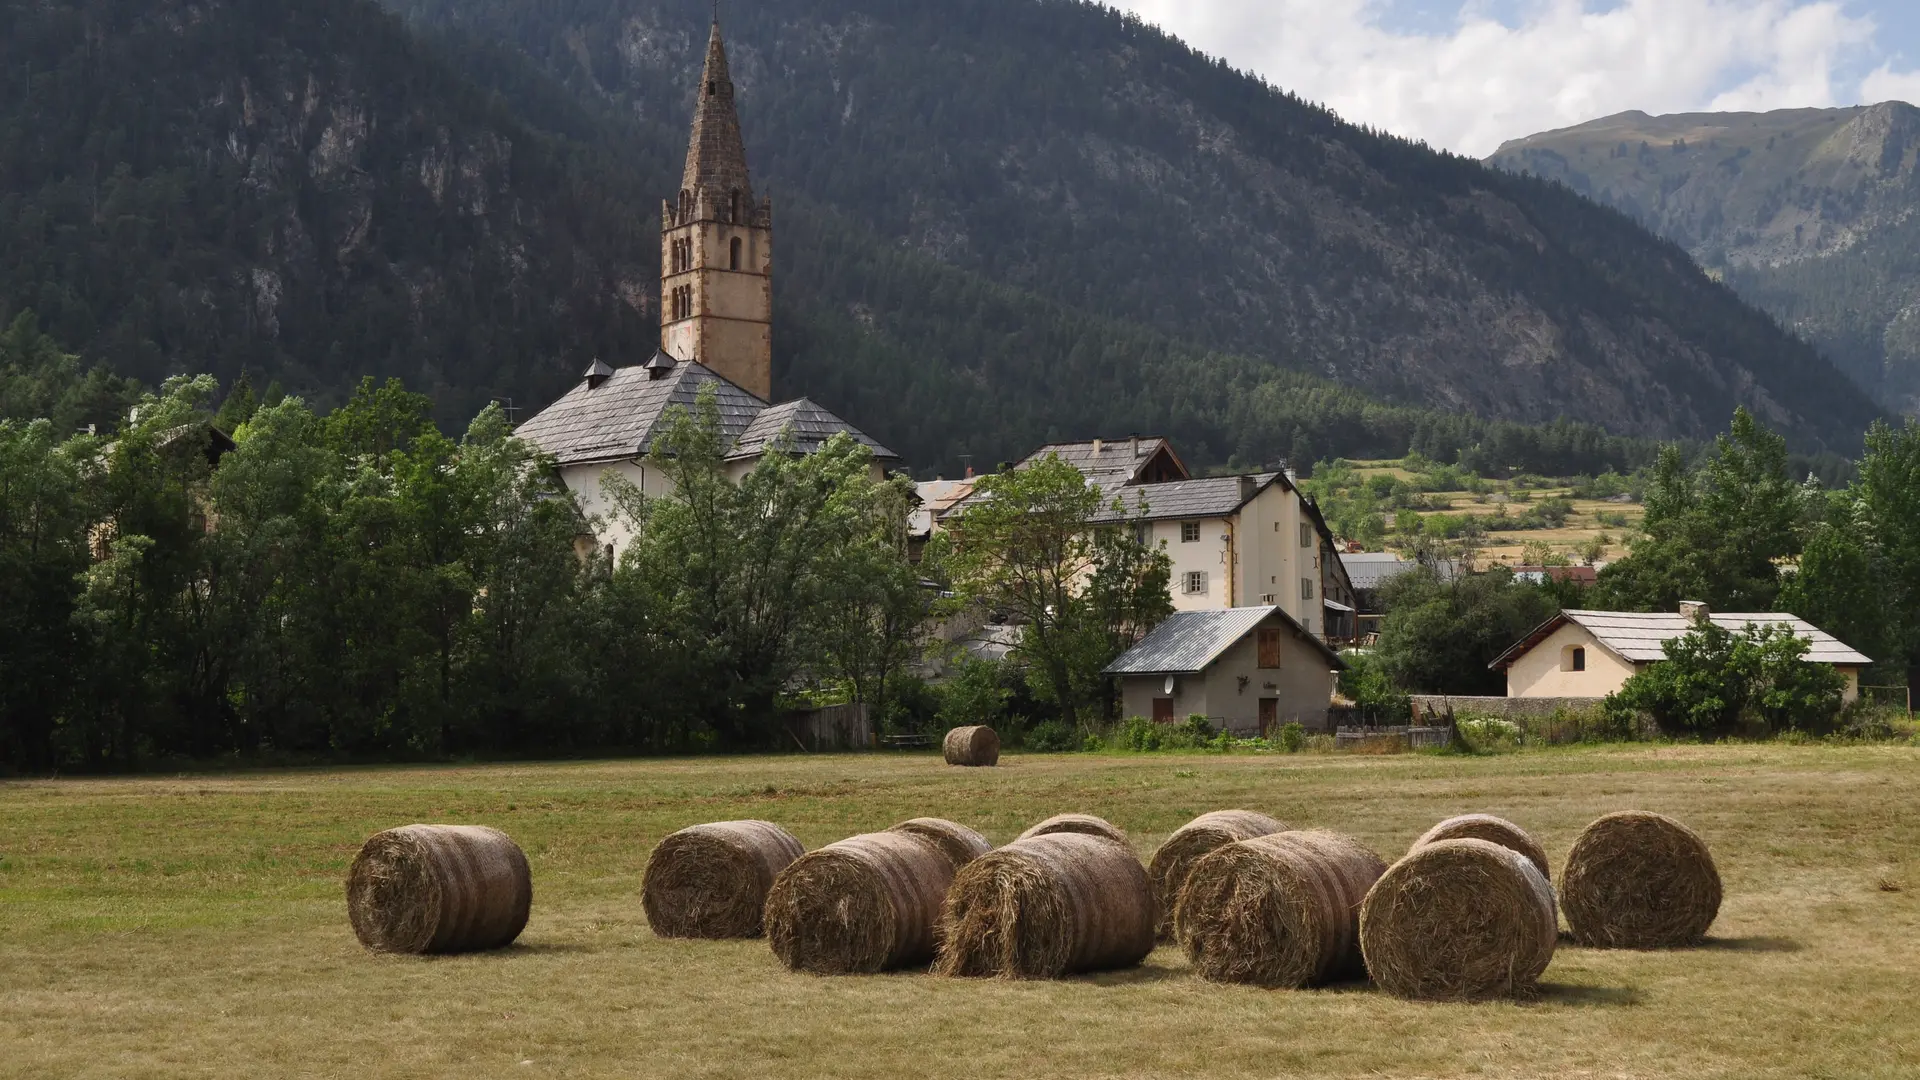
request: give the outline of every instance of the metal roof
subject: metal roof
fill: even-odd
[[[1569,610],[1542,625],[1495,660],[1490,666],[1497,670],[1505,668],[1568,622],[1582,626],[1604,647],[1636,665],[1665,660],[1664,643],[1683,635],[1695,625],[1689,617],[1676,613],[1639,613]],[[1790,613],[1710,613],[1711,622],[1735,633],[1750,625],[1787,624],[1796,636],[1810,641],[1807,661],[1847,666],[1867,666],[1874,661],[1820,629]]]
[[[898,460],[897,455],[821,406],[804,397],[764,409],[737,438],[728,458],[732,460],[760,456],[785,432],[789,433],[796,453],[815,453],[836,434],[846,433],[870,449],[877,459]]]
[[[588,378],[516,429],[515,433],[554,457],[561,465],[607,462],[640,457],[648,453],[668,406],[679,405],[693,411],[702,387],[713,385],[721,432],[732,459],[754,456],[791,424],[797,449],[809,453],[838,431],[846,431],[872,449],[877,457],[896,461],[896,454],[805,397],[774,407],[699,363],[678,361],[657,352],[645,365],[619,368],[597,383]]]
[[[1231,476],[1128,486],[1117,490],[1102,490],[1120,497],[1124,510],[1116,514],[1109,502],[1093,520],[1100,522],[1144,519],[1151,521],[1223,517],[1232,515],[1261,491],[1275,482],[1282,474],[1270,472],[1245,477]],[[1144,514],[1139,510],[1143,502],[1146,508]]]
[[[1153,630],[1143,640],[1103,670],[1109,675],[1197,674],[1266,621],[1276,616],[1298,635],[1314,644],[1336,670],[1346,667],[1338,655],[1320,639],[1304,631],[1294,619],[1278,606],[1261,606],[1174,613]]]
[[[1353,553],[1340,555],[1340,560],[1347,572],[1353,587],[1357,589],[1371,589],[1414,568],[1417,564],[1412,560],[1404,559],[1392,553]]]

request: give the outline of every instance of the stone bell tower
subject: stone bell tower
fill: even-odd
[[[701,80],[682,187],[676,198],[662,201],[662,349],[677,359],[701,363],[761,399],[771,401],[772,298],[771,293],[771,200],[754,201],[721,30],[716,17]]]

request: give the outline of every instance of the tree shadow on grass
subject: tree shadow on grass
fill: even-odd
[[[600,947],[579,943],[551,942],[517,942],[490,954],[507,958],[534,955],[572,955],[593,953],[603,951]]]
[[[1109,986],[1145,985],[1174,980],[1185,980],[1197,978],[1191,970],[1153,964],[1118,970],[1069,977],[1070,981],[1088,985]]]

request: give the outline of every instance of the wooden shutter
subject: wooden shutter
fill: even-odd
[[[1281,652],[1282,640],[1281,631],[1275,627],[1258,630],[1258,666],[1262,669],[1277,669],[1281,667]]]

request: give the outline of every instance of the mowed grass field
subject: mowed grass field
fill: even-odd
[[[1490,758],[1295,756],[1009,756],[998,770],[949,769],[932,756],[797,757],[349,770],[0,784],[0,1076],[13,1077],[1549,1077],[1920,1077],[1920,749],[1757,746],[1569,749]],[[786,973],[763,942],[665,942],[648,931],[637,896],[646,855],[664,833],[694,822],[756,816],[784,824],[811,847],[917,815],[951,816],[1004,843],[1030,822],[1062,810],[1098,812],[1130,831],[1143,858],[1164,835],[1202,810],[1256,808],[1294,824],[1347,830],[1391,859],[1440,817],[1478,809],[1507,815],[1536,832],[1558,867],[1579,828],[1603,812],[1630,807],[1669,812],[1696,826],[1716,849],[1728,896],[1708,947],[1671,953],[1615,953],[1562,945],[1536,1001],[1474,1005],[1406,1004],[1364,986],[1280,992],[1203,983],[1169,947],[1135,970],[1046,984],[939,980],[920,973],[830,979]],[[428,959],[372,956],[356,945],[345,916],[342,879],[359,842],[377,829],[416,821],[493,824],[526,848],[536,877],[533,919],[516,947],[492,954]]]

